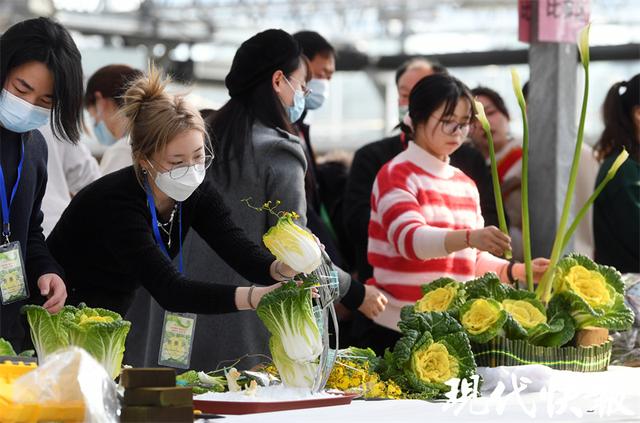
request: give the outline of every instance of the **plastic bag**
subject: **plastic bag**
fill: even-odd
[[[639,334],[640,330],[640,274],[630,274],[623,275],[623,280],[625,284],[625,303],[631,308],[635,315],[635,319],[631,329],[623,332],[612,332],[613,346],[611,364],[618,365],[623,365],[636,367],[640,367],[640,338]]]
[[[97,423],[117,423],[117,410],[119,405],[116,391],[117,387],[100,363],[84,350],[77,347],[71,347],[51,355],[36,369],[17,379],[13,385],[14,403],[31,404],[37,403],[41,404],[50,403],[59,404],[80,401],[84,403],[85,411],[85,417],[84,422]]]

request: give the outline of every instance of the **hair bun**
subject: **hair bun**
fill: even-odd
[[[170,100],[171,96],[165,91],[166,87],[170,80],[163,77],[162,73],[154,66],[150,66],[148,73],[132,81],[122,97],[123,101],[123,105],[122,112],[130,121],[134,121],[139,114],[140,110],[147,104],[159,100]]]

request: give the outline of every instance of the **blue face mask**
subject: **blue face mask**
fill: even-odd
[[[4,88],[0,97],[0,125],[13,132],[20,133],[25,133],[46,125],[49,121],[50,115],[50,110],[42,107],[36,106],[12,94]]]
[[[117,140],[110,131],[103,120],[94,125],[94,133],[99,143],[103,145],[108,146],[112,145],[117,142]]]
[[[322,106],[329,95],[329,80],[325,79],[311,79],[308,84],[308,87],[311,91],[307,98],[305,99],[306,105],[307,110],[314,110],[318,109]]]
[[[295,90],[285,77],[285,80],[294,93],[294,99],[293,97],[294,104],[291,106],[287,106],[287,110],[289,118],[291,123],[295,123],[299,120],[303,113],[305,108],[305,96],[303,90]]]

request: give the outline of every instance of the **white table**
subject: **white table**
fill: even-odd
[[[526,389],[517,395],[508,387],[501,395],[491,398],[491,392],[483,392],[483,396],[460,403],[434,402],[414,400],[354,401],[349,405],[236,416],[227,415],[224,419],[210,420],[210,422],[239,423],[243,422],[276,423],[299,422],[316,423],[429,422],[465,422],[469,421],[538,422],[640,422],[640,368],[612,367],[609,371],[600,373],[577,373],[553,371],[542,391],[527,393]]]

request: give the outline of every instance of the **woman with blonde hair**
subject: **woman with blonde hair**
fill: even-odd
[[[296,273],[250,240],[234,223],[218,192],[203,177],[213,158],[204,122],[198,111],[181,96],[169,94],[166,90],[167,82],[153,66],[148,74],[134,81],[124,95],[124,104],[121,111],[128,120],[127,132],[131,140],[133,165],[101,178],[76,195],[47,240],[54,258],[64,267],[67,277],[70,304],[85,303],[89,306],[106,308],[124,314],[131,304],[135,290],[142,285],[167,311],[212,314],[255,308],[262,296],[275,287],[237,287],[189,279],[182,274],[182,241],[192,227],[235,270],[251,281],[266,285],[272,285]],[[170,260],[177,256],[180,264],[177,270]]]

